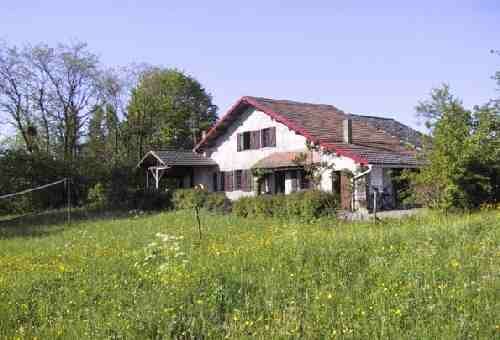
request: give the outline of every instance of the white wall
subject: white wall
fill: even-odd
[[[326,170],[322,173],[320,185],[321,190],[332,192],[332,180],[331,176],[333,171],[337,171],[347,169],[353,172],[357,170],[357,165],[353,159],[342,156],[338,156],[328,153],[321,153],[320,161],[325,163],[329,166],[334,168]]]

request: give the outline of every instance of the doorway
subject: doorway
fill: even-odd
[[[279,171],[281,172],[275,172],[275,194],[284,194],[285,192],[285,172],[283,171]]]

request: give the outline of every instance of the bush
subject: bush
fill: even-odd
[[[209,193],[206,195],[206,199],[204,203],[203,207],[210,211],[216,212],[219,213],[225,213],[230,212],[232,207],[231,202],[226,196],[225,194],[220,192],[215,192],[217,193]]]
[[[292,218],[310,219],[334,215],[337,204],[337,198],[334,194],[316,190],[298,192],[287,195],[280,195],[272,196],[266,195],[251,197],[244,197],[235,202],[233,206],[233,211],[236,215],[241,217],[258,216],[269,217]]]
[[[89,189],[88,194],[88,204],[91,209],[100,210],[104,209],[106,205],[106,198],[105,191],[101,183],[96,183],[93,187]]]
[[[205,190],[187,189],[179,189],[174,192],[172,201],[175,209],[192,209],[195,205],[210,211],[220,213],[229,212],[231,209],[231,202],[227,198],[224,193],[211,193]]]
[[[172,196],[171,192],[163,191],[144,191],[143,189],[139,189],[134,192],[131,192],[132,199],[130,199],[130,204],[129,208],[132,208],[142,210],[155,210],[172,209]]]

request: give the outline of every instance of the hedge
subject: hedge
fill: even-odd
[[[205,190],[189,189],[178,189],[174,191],[172,201],[175,209],[190,209],[197,205],[200,207],[213,212],[222,213],[231,212],[231,201],[221,192],[209,192]]]
[[[245,197],[240,199],[233,203],[233,211],[237,216],[244,217],[260,216],[269,217],[294,218],[310,219],[325,216],[331,216],[335,215],[338,201],[336,195],[318,190],[312,190],[298,192],[287,195],[265,195],[250,197]]]

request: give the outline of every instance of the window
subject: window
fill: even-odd
[[[242,182],[243,184],[242,177],[242,170],[236,170],[235,173],[235,190],[242,190]]]
[[[268,128],[261,130],[262,142],[262,147],[271,147],[276,146],[276,132],[275,127],[270,127],[272,128]]]
[[[243,150],[247,150],[251,148],[251,132],[248,131],[243,133]]]
[[[275,127],[273,127],[260,130],[248,131],[241,133],[237,133],[237,151],[252,150],[259,149],[262,147],[272,147],[276,146],[276,130]]]

